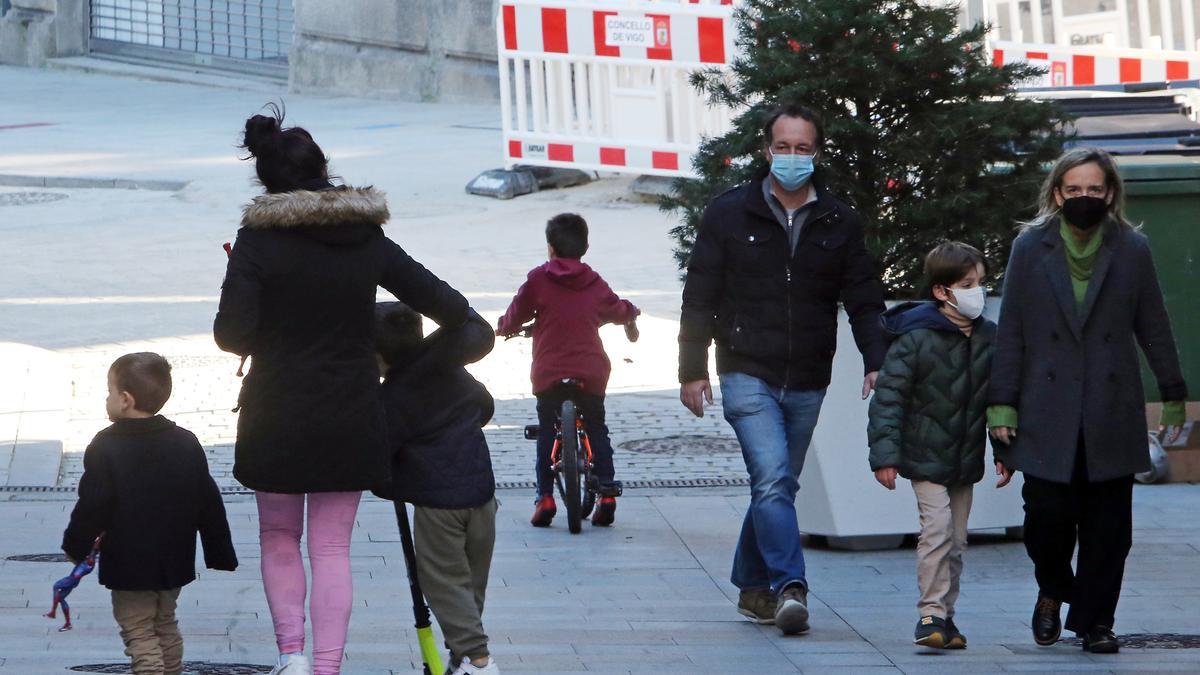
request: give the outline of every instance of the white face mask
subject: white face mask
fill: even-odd
[[[983,286],[966,289],[955,288],[946,290],[953,293],[958,303],[947,301],[947,303],[968,319],[973,321],[982,315],[986,299],[986,293]]]

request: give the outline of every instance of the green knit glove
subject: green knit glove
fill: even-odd
[[[1168,402],[1164,402],[1162,411],[1160,424],[1165,427],[1169,427],[1182,426],[1186,421],[1186,405],[1184,401],[1172,401]]]
[[[1014,429],[1018,428],[1018,412],[1015,407],[1008,405],[994,405],[987,408],[987,425],[989,429],[1000,427],[1008,427]]]

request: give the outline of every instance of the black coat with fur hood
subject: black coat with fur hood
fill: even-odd
[[[390,471],[384,416],[379,399],[379,377],[372,335],[377,286],[381,286],[414,309],[444,326],[461,326],[468,318],[468,304],[464,297],[423,267],[384,235],[381,227],[389,216],[384,194],[371,188],[336,188],[262,195],[246,207],[224,280],[214,331],[217,344],[223,350],[252,357],[238,401],[240,408],[233,475],[248,489],[279,493],[359,491],[387,484]]]

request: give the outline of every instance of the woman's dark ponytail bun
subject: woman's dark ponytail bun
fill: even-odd
[[[269,193],[279,193],[300,190],[317,190],[329,188],[328,159],[307,131],[299,127],[282,128],[285,112],[281,105],[271,103],[266,106],[269,115],[257,114],[246,120],[242,146],[251,155],[242,159],[254,159],[258,180]]]
[[[263,150],[274,144],[281,131],[281,122],[279,118],[273,116],[259,115],[254,115],[247,120],[245,126],[243,145],[253,156],[258,157],[263,154]]]

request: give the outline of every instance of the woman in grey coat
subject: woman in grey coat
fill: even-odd
[[[1115,653],[1120,645],[1112,629],[1127,555],[1132,543],[1132,474],[1149,469],[1144,400],[1137,351],[1139,345],[1156,377],[1165,406],[1163,423],[1177,435],[1187,394],[1168,317],[1146,237],[1123,217],[1123,186],[1112,157],[1100,150],[1080,147],[1060,157],[1042,188],[1039,213],[1015,240],[1007,272],[989,395],[989,423],[994,439],[1008,446],[997,453],[1005,469],[1024,472],[1025,540],[1040,589],[1031,625],[1037,644],[1052,645],[1061,635],[1060,604],[1070,604],[1066,627],[1080,635],[1085,651]],[[1070,567],[1077,542],[1079,549],[1077,569]]]

